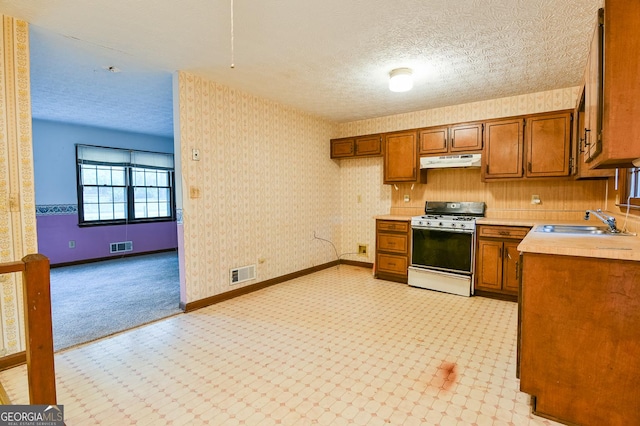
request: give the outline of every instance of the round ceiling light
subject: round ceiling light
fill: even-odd
[[[390,75],[389,84],[389,89],[394,92],[404,92],[409,91],[413,87],[412,72],[411,68],[399,68],[391,71],[389,75]]]

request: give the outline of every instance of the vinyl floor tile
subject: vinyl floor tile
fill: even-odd
[[[531,414],[528,395],[519,392],[515,371],[517,304],[477,297],[468,298],[415,288],[372,278],[370,269],[341,265],[189,313],[172,317],[56,354],[58,403],[65,405],[66,425],[306,425],[554,425],[558,424]],[[25,366],[0,372],[0,378],[14,404],[28,403]]]

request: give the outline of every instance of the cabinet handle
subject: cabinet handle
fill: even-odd
[[[515,263],[515,272],[516,280],[519,280],[519,263],[517,260]]]
[[[487,162],[486,167],[486,172],[484,173],[489,174],[489,165]]]
[[[532,171],[532,163],[530,162],[528,162],[528,172],[531,173]]]
[[[389,266],[396,266],[396,264],[394,263],[388,263]]]
[[[585,150],[590,144],[588,136],[588,132],[589,132],[592,130],[584,128],[585,135],[584,140]]]
[[[508,249],[505,249],[505,252],[508,259],[511,260],[511,257]]]
[[[388,245],[393,246],[395,245],[395,242],[388,242]]]

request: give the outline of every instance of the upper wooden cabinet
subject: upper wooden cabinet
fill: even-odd
[[[570,171],[569,166],[571,134],[572,112],[544,114],[528,117],[525,123],[525,141],[527,161],[525,173],[527,177],[553,177],[568,176]]]
[[[331,158],[336,158],[374,156],[380,156],[382,153],[382,136],[379,134],[365,136],[335,139],[331,139]]]
[[[585,128],[587,148],[584,152],[585,159],[591,167],[599,168],[632,167],[632,161],[640,157],[640,103],[638,99],[640,95],[640,54],[640,38],[637,34],[640,23],[640,2],[605,0],[604,9],[599,12],[598,23],[594,32],[586,71],[585,110]]]
[[[386,134],[384,138],[384,183],[389,184],[405,182],[417,182],[419,176],[418,137],[418,131],[406,131],[401,132]]]
[[[489,180],[499,178],[521,178],[523,175],[523,135],[524,119],[520,117],[509,119],[492,121],[485,123],[484,136],[485,143],[484,152],[482,159],[482,176],[483,180]]]
[[[482,139],[483,123],[465,123],[451,126],[443,126],[426,128],[419,131],[419,155],[425,155],[442,154],[460,152],[467,152],[480,151],[482,148]]]
[[[530,115],[486,122],[484,135],[485,143],[483,159],[482,179],[486,181],[501,179],[555,177],[569,176],[570,170],[570,158],[572,115],[572,110],[559,112]]]

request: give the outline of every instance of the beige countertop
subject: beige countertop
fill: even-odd
[[[413,216],[398,215],[394,215],[388,214],[386,215],[380,215],[374,216],[374,219],[390,220],[403,221],[410,221],[412,217]]]
[[[527,235],[518,246],[518,250],[522,252],[587,257],[640,261],[640,237],[632,235],[581,235],[540,232],[536,230],[543,225],[536,225]]]

